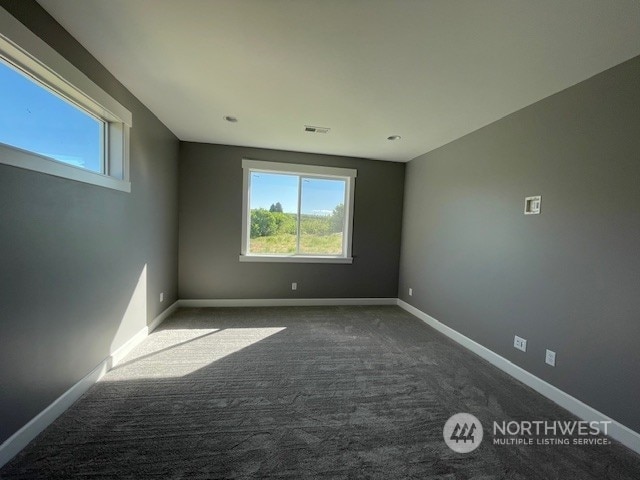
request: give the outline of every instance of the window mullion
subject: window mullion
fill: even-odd
[[[298,180],[298,194],[297,217],[297,226],[296,251],[296,255],[300,254],[300,247],[301,225],[301,212],[302,190],[302,181],[303,177],[299,175]]]

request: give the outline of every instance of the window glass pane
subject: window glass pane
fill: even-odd
[[[346,187],[346,180],[307,178],[302,178],[302,185],[300,227],[300,253],[310,255],[343,255],[344,214],[344,207]]]
[[[250,172],[250,210],[251,214],[250,227],[249,252],[256,254],[295,254],[297,246],[297,217],[299,176],[295,175],[276,174],[257,172]]]
[[[103,122],[90,115],[12,68],[0,59],[0,137],[0,142],[15,147],[52,158],[58,161],[103,174],[102,159],[102,142]]]

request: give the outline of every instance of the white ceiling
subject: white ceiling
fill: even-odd
[[[405,162],[604,70],[640,54],[640,0],[207,0],[39,0],[40,4],[167,125],[182,140],[344,155]],[[304,133],[304,124],[332,128],[328,135]],[[236,115],[239,123],[224,122],[223,115]],[[400,134],[403,139],[391,143],[386,137]]]

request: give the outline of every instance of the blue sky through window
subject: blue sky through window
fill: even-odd
[[[331,215],[336,205],[344,203],[345,187],[345,181],[341,180],[311,179],[303,178],[302,185],[301,213],[317,215]]]
[[[271,205],[280,202],[283,207],[283,211],[287,213],[297,213],[298,193],[298,176],[294,175],[251,172],[251,188],[250,209],[262,208],[269,209]],[[330,215],[338,204],[344,203],[346,182],[342,180],[335,180],[308,178],[303,178],[302,195],[302,203],[301,214]]]
[[[0,142],[15,147],[52,158],[64,163],[80,167],[97,172],[102,172],[101,134],[103,123],[15,70],[0,59]]]

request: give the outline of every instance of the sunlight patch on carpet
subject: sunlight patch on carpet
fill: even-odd
[[[108,381],[124,381],[133,379],[181,377],[192,373],[225,357],[257,343],[284,330],[286,327],[265,327],[261,328],[192,329],[169,329],[158,331],[151,335],[148,340],[138,347],[113,369]]]

